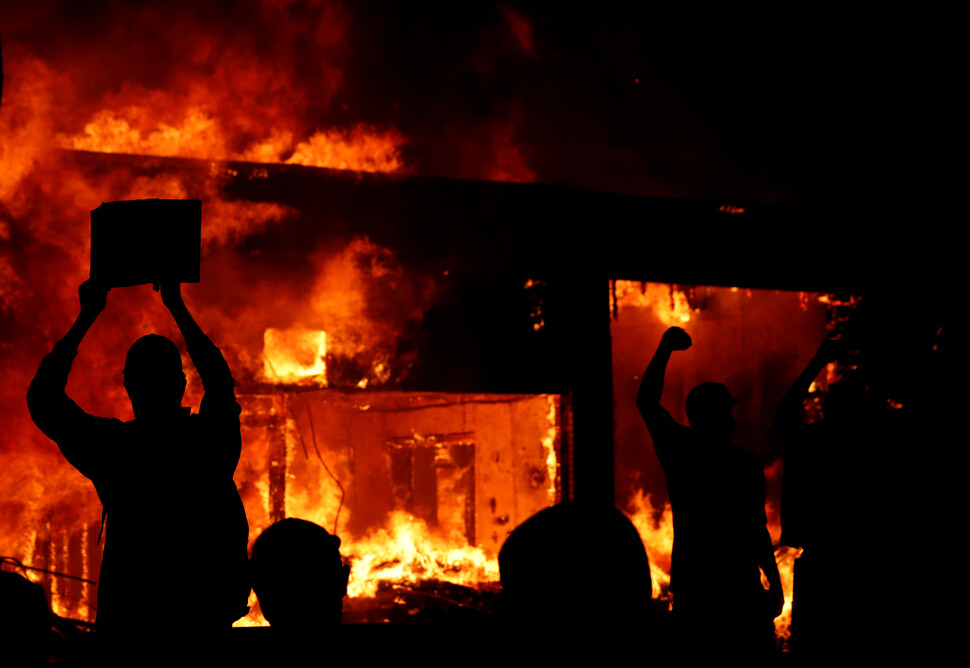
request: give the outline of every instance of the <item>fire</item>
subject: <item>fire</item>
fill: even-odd
[[[72,151],[297,165],[343,170],[400,174],[421,172],[402,151],[410,139],[396,126],[353,114],[334,101],[342,86],[351,18],[339,3],[309,3],[305,15],[295,19],[286,2],[264,2],[255,21],[261,33],[213,28],[192,15],[161,23],[152,11],[124,10],[130,52],[111,52],[109,48],[77,50],[79,63],[45,61],[28,46],[4,42],[4,93],[0,125],[0,309],[5,325],[0,351],[5,368],[3,467],[0,488],[8,491],[0,524],[0,554],[16,554],[25,562],[96,579],[100,547],[95,544],[101,507],[92,488],[33,427],[23,407],[23,392],[41,356],[64,332],[77,305],[76,287],[87,275],[87,212],[102,201],[153,197],[205,199],[204,251],[219,262],[220,285],[209,283],[186,295],[199,320],[222,347],[238,379],[356,388],[379,387],[404,376],[411,360],[399,352],[401,340],[432,304],[434,282],[406,273],[389,249],[365,237],[353,237],[340,247],[314,249],[307,268],[291,284],[281,277],[246,277],[244,255],[260,249],[244,246],[269,226],[284,225],[299,213],[275,202],[236,199],[226,190],[230,166],[209,163],[189,177],[157,170],[148,175],[121,166],[86,175]],[[338,478],[350,460],[326,461],[338,475],[314,487],[286,486],[284,507],[343,536],[344,552],[353,563],[351,596],[370,596],[380,580],[436,579],[460,585],[498,581],[496,557],[455,531],[439,532],[406,512],[392,512],[388,524],[359,538],[347,531],[349,517]],[[107,312],[87,337],[68,390],[89,413],[130,418],[130,406],[119,383],[107,386],[134,335],[154,330],[177,337],[169,318],[146,287],[112,291]],[[537,177],[519,137],[527,125],[514,108],[506,116],[489,122],[476,150],[461,151],[454,176],[532,183]],[[658,514],[641,491],[634,517],[650,556],[656,597],[665,596],[672,530],[668,505]],[[651,307],[665,324],[687,324],[692,312],[685,293],[669,285],[617,282],[619,303]],[[541,462],[531,476],[542,504],[557,500],[559,430],[557,401],[549,396],[541,436],[533,442]],[[240,467],[236,480],[245,492],[254,536],[265,527],[273,491],[264,469]],[[74,585],[50,578],[53,610],[63,616],[91,620],[95,593],[90,585]],[[503,8],[516,41],[526,53],[536,48],[529,21]],[[114,73],[91,65],[150,59],[158,70],[141,82],[121,62]],[[282,431],[290,434],[301,403],[288,396]],[[174,58],[160,58],[131,35],[162,43]],[[198,405],[202,387],[191,377],[186,402]],[[296,450],[290,448],[284,470],[289,476]],[[109,47],[119,24],[104,32]],[[500,536],[515,527],[513,522],[494,530]],[[280,466],[267,452],[261,463]],[[240,624],[264,623],[256,614]],[[76,378],[97,379],[90,388]]]
[[[670,284],[617,280],[615,284],[616,302],[620,306],[648,308],[652,309],[659,320],[666,326],[681,326],[691,321],[692,310],[685,292]]]
[[[119,153],[218,160],[238,160],[271,163],[297,164],[331,169],[390,173],[402,171],[405,166],[399,153],[404,137],[394,127],[382,132],[370,126],[358,124],[349,132],[336,128],[318,131],[304,141],[293,145],[293,134],[274,130],[267,137],[258,139],[242,151],[234,152],[229,149],[229,138],[214,117],[197,107],[189,108],[180,121],[171,125],[163,121],[154,126],[146,126],[144,109],[131,107],[121,112],[107,108],[97,112],[85,126],[83,132],[72,136],[60,133],[56,144],[62,148],[109,153]]]
[[[394,128],[381,132],[358,123],[349,133],[338,130],[318,131],[306,141],[298,144],[285,163],[344,170],[352,170],[366,172],[401,172],[404,168],[399,149],[404,140],[402,135]]]
[[[264,334],[264,377],[271,382],[288,383],[309,383],[322,387],[326,387],[326,332],[317,330],[282,330],[268,327]]]
[[[782,614],[774,620],[776,636],[784,641],[791,637],[791,620],[793,593],[793,574],[794,562],[801,555],[802,549],[780,546],[774,551],[785,599]]]
[[[199,108],[188,109],[182,121],[173,126],[161,121],[153,128],[143,130],[143,110],[133,106],[121,113],[111,109],[104,109],[97,112],[85,126],[83,132],[74,136],[58,135],[57,144],[62,148],[100,152],[185,157],[205,159],[227,159],[227,153],[222,131],[214,118]]]
[[[397,511],[391,514],[386,528],[379,529],[358,540],[346,540],[341,550],[350,560],[352,564],[348,595],[352,597],[374,597],[381,581],[416,584],[422,580],[434,580],[462,585],[476,585],[499,582],[498,557],[486,555],[480,547],[470,546],[462,534],[438,535],[430,531],[424,522],[402,511]]]
[[[673,529],[672,508],[667,502],[661,510],[654,507],[649,494],[645,494],[641,489],[636,489],[628,503],[627,514],[639,533],[649,558],[651,573],[653,598],[669,600],[670,567],[673,541]]]
[[[546,453],[546,466],[549,483],[547,491],[550,504],[556,504],[559,486],[559,466],[556,445],[559,439],[558,410],[557,402],[555,396],[549,396],[547,420],[549,425],[548,429],[542,440],[542,446]]]

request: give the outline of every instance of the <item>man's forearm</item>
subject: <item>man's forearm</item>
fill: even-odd
[[[181,298],[172,300],[167,305],[185,341],[191,359],[202,381],[204,387],[207,391],[223,383],[232,383],[230,370],[218,348],[202,330],[190,313]]]
[[[798,410],[812,383],[818,374],[826,365],[825,361],[816,354],[787,391],[779,405],[778,412],[778,421],[790,420],[798,414]]]
[[[61,340],[62,344],[76,351],[84,337],[96,319],[97,315],[82,310],[69,330]]]
[[[26,397],[28,410],[34,422],[45,435],[56,441],[66,421],[65,417],[77,407],[67,396],[65,390],[73,361],[77,353],[77,344],[83,335],[82,327],[75,325],[67,335],[54,345],[54,349],[43,358],[28,388]]]
[[[191,348],[196,344],[202,344],[209,341],[207,337],[196,322],[182,300],[180,299],[167,305],[187,345]]]
[[[671,351],[662,341],[644,372],[637,398],[637,405],[641,413],[653,406],[659,405],[663,391],[665,371],[671,355]]]

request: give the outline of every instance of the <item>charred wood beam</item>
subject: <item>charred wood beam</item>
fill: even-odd
[[[457,271],[481,277],[515,275],[524,278],[544,278],[583,266],[602,270],[610,279],[645,280],[684,284],[811,291],[861,293],[898,273],[897,257],[906,250],[903,241],[855,221],[848,212],[791,205],[655,198],[589,191],[560,184],[520,184],[350,172],[292,165],[263,164],[64,151],[62,159],[76,163],[92,179],[123,169],[146,176],[180,172],[199,184],[217,178],[227,199],[283,203],[300,212],[298,218],[268,229],[249,242],[266,254],[303,252],[318,247],[321,237],[342,238],[364,234],[394,250],[405,265],[434,272]],[[837,249],[859,249],[848,257]]]

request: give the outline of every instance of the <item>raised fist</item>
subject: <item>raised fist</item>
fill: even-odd
[[[682,329],[678,327],[670,327],[664,334],[662,340],[662,344],[671,350],[677,350],[679,351],[686,350],[691,347],[692,343],[690,336]]]
[[[107,293],[109,289],[104,287],[100,284],[88,279],[79,286],[78,292],[81,310],[82,312],[95,317],[103,311],[106,305]]]

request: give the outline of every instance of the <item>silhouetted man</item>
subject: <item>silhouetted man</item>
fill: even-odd
[[[863,382],[857,378],[840,380],[830,386],[822,408],[823,419],[807,424],[802,419],[802,406],[812,382],[827,364],[837,361],[846,351],[845,344],[836,340],[826,340],[786,393],[778,408],[776,427],[784,442],[785,458],[782,503],[782,544],[804,549],[795,563],[791,646],[793,655],[809,664],[838,652],[844,654],[859,625],[859,611],[856,605],[833,602],[833,597],[852,591],[851,598],[860,593],[857,559],[852,558],[852,547],[862,529],[873,518],[864,512],[865,476],[873,474],[874,468],[868,457],[871,442],[878,444],[878,450],[886,447],[886,438],[877,428]]]
[[[346,596],[350,567],[343,564],[339,551],[340,539],[313,522],[294,518],[287,518],[272,525],[262,532],[254,543],[250,562],[253,588],[259,601],[261,612],[274,629],[309,633],[316,638],[322,628],[340,624],[342,613],[342,599]]]
[[[337,637],[342,618],[343,600],[346,596],[350,567],[344,564],[339,552],[340,540],[315,523],[300,519],[287,518],[272,525],[263,531],[253,544],[250,566],[253,588],[259,601],[260,610],[271,626],[269,633],[249,638],[251,645],[233,647],[234,651],[245,651],[238,658],[246,665],[318,665],[324,659],[337,664],[357,658],[340,652],[350,652],[354,646],[346,644],[346,636]],[[369,648],[370,655],[390,648]]]
[[[47,657],[53,635],[51,631],[53,619],[42,587],[15,573],[0,570],[0,665],[8,666],[42,666],[47,664]]]
[[[637,401],[665,473],[673,513],[674,531],[670,587],[674,600],[674,611],[694,633],[714,640],[710,653],[756,656],[769,656],[773,646],[773,619],[781,613],[784,599],[764,509],[766,489],[762,465],[755,455],[732,444],[731,437],[735,424],[731,409],[737,402],[723,384],[704,383],[691,390],[685,402],[690,428],[678,424],[660,404],[666,367],[672,352],[688,350],[692,339],[679,327],[668,328],[644,374]],[[761,569],[767,577],[771,589],[765,591],[761,582]]]
[[[159,622],[174,625],[175,637],[209,637],[245,614],[250,587],[246,578],[248,521],[232,477],[241,451],[239,414],[230,371],[219,350],[201,330],[183,303],[179,284],[162,284],[160,296],[176,321],[205,390],[198,415],[181,406],[186,381],[177,347],[167,338],[152,334],[133,343],[125,359],[124,382],[136,418],[129,422],[87,415],[65,392],[69,371],[81,340],[106,305],[107,291],[88,280],[79,287],[80,313],[71,329],[43,360],[28,390],[28,406],[35,424],[56,443],[69,462],[92,481],[104,508],[106,536],[98,592],[97,629],[115,642],[134,643]]]

